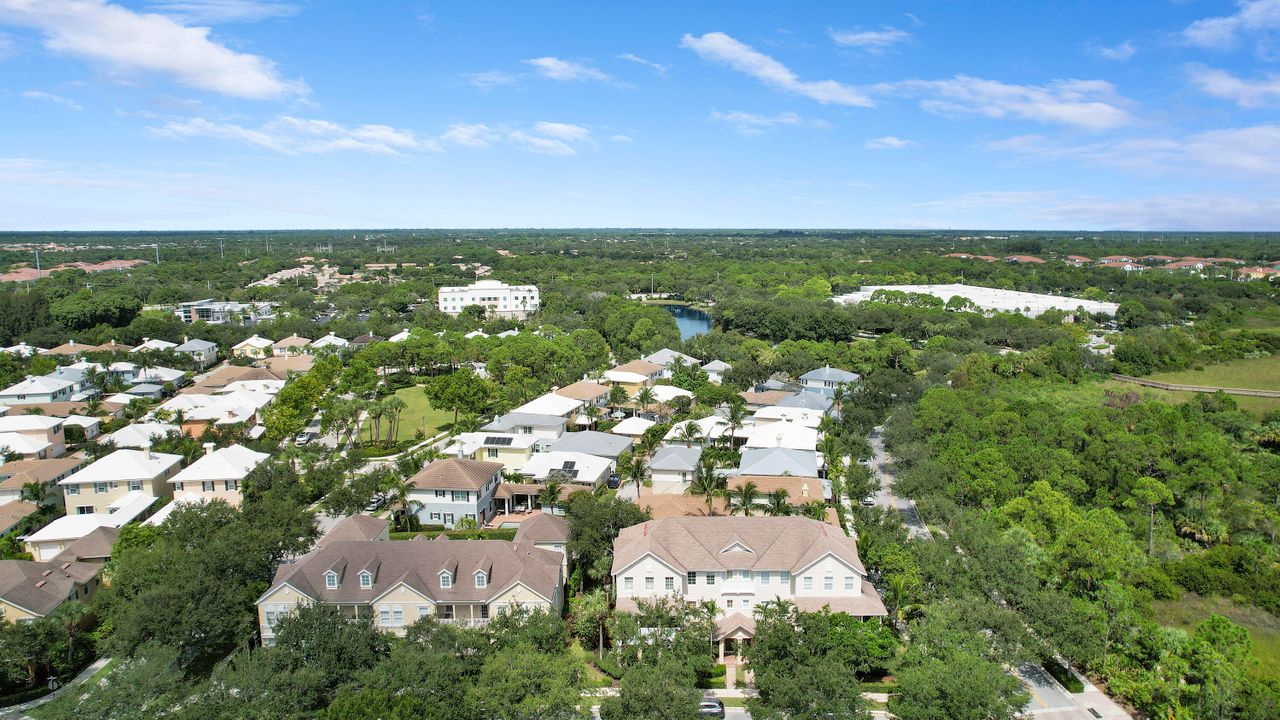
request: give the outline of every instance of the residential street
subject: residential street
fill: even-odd
[[[867,437],[872,450],[872,455],[869,466],[874,476],[879,479],[880,488],[874,495],[875,504],[882,508],[895,510],[899,513],[911,539],[921,538],[931,539],[930,531],[920,518],[914,502],[910,499],[896,496],[893,492],[894,479],[891,465],[892,459],[886,452],[883,436],[883,426],[876,426]]]

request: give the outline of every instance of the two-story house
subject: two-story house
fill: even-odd
[[[691,602],[714,601],[718,610],[716,636],[722,657],[726,651],[735,652],[742,641],[749,641],[755,634],[754,608],[762,602],[778,600],[792,601],[801,611],[815,611],[825,608],[863,618],[888,614],[872,584],[858,555],[856,542],[835,526],[802,517],[719,517],[671,517],[649,521],[623,529],[614,543],[613,577],[618,611],[635,611],[638,601],[670,596]]]
[[[503,464],[462,458],[448,458],[429,463],[407,481],[410,486],[409,499],[416,502],[420,508],[418,514],[422,523],[441,525],[451,529],[462,518],[469,518],[482,526],[494,513],[493,496],[501,480]]]
[[[535,452],[543,451],[565,434],[567,419],[561,416],[512,412],[503,415],[481,427],[481,431],[493,433],[506,433],[522,435],[530,435],[538,439],[535,448]]]
[[[636,360],[614,367],[604,373],[604,378],[614,385],[624,387],[629,397],[634,397],[642,387],[651,387],[661,376],[665,367],[645,360]]]
[[[41,415],[11,415],[0,418],[0,445],[29,459],[46,459],[60,457],[66,453],[66,444],[64,427],[66,419]]]
[[[175,496],[186,495],[188,500],[222,500],[234,506],[240,505],[242,496],[242,484],[251,471],[271,456],[267,453],[256,452],[237,444],[215,450],[212,443],[206,445],[206,454],[168,480],[173,487]]]
[[[378,628],[400,635],[419,618],[434,617],[440,622],[479,625],[511,607],[543,609],[558,615],[563,605],[562,555],[530,544],[490,540],[448,540],[442,535],[435,540],[393,541],[337,541],[325,543],[293,563],[280,565],[270,588],[257,601],[259,625],[264,645],[273,644],[276,623],[300,604],[321,603],[336,606],[344,615],[354,618],[372,618]]]
[[[837,388],[849,384],[856,383],[860,378],[859,374],[828,366],[824,366],[801,375],[800,378],[805,387],[820,390],[833,391]]]
[[[688,489],[694,477],[703,451],[702,447],[686,447],[682,445],[673,445],[659,448],[650,460],[649,466],[652,492],[657,495],[669,493],[682,494]]]
[[[506,471],[519,472],[533,456],[535,447],[539,439],[532,434],[494,433],[459,433],[444,451],[445,455],[501,463]]]
[[[168,480],[180,471],[182,459],[181,455],[152,452],[148,449],[139,450],[121,449],[109,454],[58,482],[62,487],[67,514],[109,514],[131,493],[150,498],[172,498],[172,489]]]
[[[200,339],[190,339],[184,336],[184,341],[172,350],[176,353],[189,357],[197,369],[204,370],[217,362],[217,347],[216,343]]]
[[[664,348],[650,355],[643,357],[644,361],[663,367],[660,377],[665,378],[671,378],[673,374],[673,369],[678,359],[684,366],[698,368],[702,361],[689,355],[668,348]]]
[[[272,348],[274,343],[269,339],[259,336],[255,334],[231,347],[231,353],[233,356],[260,359],[272,356]]]
[[[23,405],[62,402],[69,402],[78,389],[76,381],[50,376],[28,376],[23,380],[0,391],[0,405]]]

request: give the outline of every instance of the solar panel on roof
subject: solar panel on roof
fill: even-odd
[[[576,466],[576,461],[565,461],[563,464],[563,469],[568,470],[573,470]]]
[[[514,438],[506,437],[486,437],[484,443],[485,445],[500,446],[511,446]]]

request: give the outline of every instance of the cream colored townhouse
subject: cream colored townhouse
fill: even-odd
[[[182,458],[178,455],[153,452],[149,449],[121,449],[101,458],[59,482],[68,514],[110,514],[131,497],[172,498],[172,489],[168,480],[180,471]]]
[[[167,480],[173,487],[174,496],[190,501],[222,500],[234,506],[239,506],[242,498],[242,486],[245,479],[255,468],[271,456],[267,453],[256,452],[237,444],[215,450],[212,443],[206,445],[206,454]]]

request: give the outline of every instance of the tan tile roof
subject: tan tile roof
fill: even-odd
[[[407,483],[421,489],[438,489],[479,490],[503,469],[503,464],[462,458],[448,458],[432,462],[410,478]]]
[[[623,529],[614,544],[613,572],[617,573],[646,555],[652,554],[678,570],[744,569],[798,572],[829,552],[864,575],[865,570],[858,555],[856,541],[828,524],[802,517],[730,517],[671,517],[650,521]],[[735,542],[748,547],[752,552],[721,552]]]
[[[16,500],[0,506],[0,533],[4,533],[15,527],[22,520],[38,511],[39,505],[28,501]]]
[[[312,598],[328,603],[369,603],[401,582],[438,603],[483,603],[491,601],[518,582],[550,600],[555,599],[560,588],[562,555],[551,550],[497,540],[448,540],[442,535],[430,541],[339,541],[325,544],[292,564],[279,566],[272,589],[286,583]],[[366,568],[374,574],[372,588],[360,589],[358,573]],[[339,573],[339,587],[331,590],[325,587],[324,574],[331,569]],[[455,574],[452,588],[440,588],[439,575],[446,569]],[[489,572],[487,587],[475,588],[474,575],[479,569]]]
[[[297,372],[307,372],[315,365],[315,357],[305,353],[284,357],[280,356],[274,356],[263,360],[269,370],[280,379],[286,379],[285,375],[290,371]]]
[[[887,616],[887,611],[877,592],[872,584],[864,578],[862,582],[862,596],[850,597],[798,597],[794,600],[798,609],[804,612],[820,612],[824,607],[828,608],[833,612],[844,612],[857,617],[864,617]]]
[[[0,490],[17,490],[31,482],[46,483],[68,474],[84,463],[84,457],[78,454],[54,459],[32,459],[13,461],[0,466]]]
[[[672,517],[697,516],[708,516],[705,496],[663,493],[655,494],[649,491],[640,493],[637,504],[646,509],[654,520]],[[713,497],[711,515],[727,515],[729,511],[727,499],[721,497]]]
[[[584,380],[576,382],[554,391],[554,393],[569,398],[586,402],[594,400],[602,396],[609,394],[610,388],[600,384]]]
[[[66,417],[72,414],[89,415],[86,402],[54,402],[50,403],[16,404],[10,405],[10,415],[25,414],[27,409],[38,408],[42,410],[44,415],[51,417]],[[122,403],[102,401],[101,406],[102,412],[112,416],[118,415],[126,405]]]
[[[769,390],[761,392],[744,391],[739,393],[739,396],[750,405],[769,406],[773,406],[796,393],[780,390]]]
[[[633,373],[648,376],[653,375],[662,371],[664,367],[644,360],[635,360],[612,368],[612,371]]]
[[[282,349],[304,347],[311,343],[310,339],[293,334],[274,343],[273,347]]]

